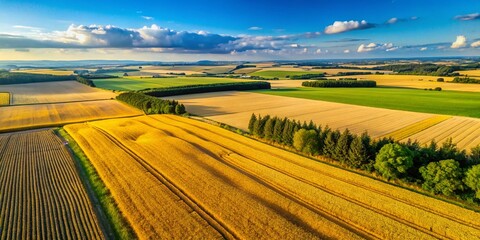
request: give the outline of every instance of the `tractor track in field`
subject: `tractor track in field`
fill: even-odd
[[[421,205],[410,202],[401,198],[396,197],[371,187],[367,186],[348,180],[335,176],[335,175],[313,169],[315,172],[323,175],[337,180],[375,193],[399,202],[401,202],[407,205],[430,213],[438,216],[478,230],[480,230],[480,228],[478,224],[459,219],[454,217],[442,214]],[[380,210],[394,220],[406,224],[415,228],[432,236],[436,234],[435,238],[439,238],[436,233],[431,232],[430,229],[423,228],[419,229],[419,226],[405,219],[399,220],[398,217]],[[270,153],[274,157],[278,158],[304,168],[309,168],[306,166],[304,166],[275,153]],[[315,187],[315,185],[319,185],[312,182],[306,179],[297,176],[293,176],[295,178],[300,181],[304,182]],[[201,126],[196,125],[194,126],[203,130],[214,134],[219,135],[219,134]],[[210,141],[198,136],[198,134],[184,128],[181,129],[200,138],[206,141]],[[231,151],[226,144],[221,144],[219,140],[219,142],[211,142]],[[220,136],[236,142],[240,144],[245,144],[240,142],[233,138],[226,136],[222,135]],[[157,121],[171,126],[178,127],[178,126],[160,121],[158,119],[152,118]],[[252,148],[259,151],[264,151],[259,148],[254,146],[248,145],[248,147]],[[266,166],[264,167],[272,168],[272,167],[258,161],[252,160],[260,164]],[[292,177],[292,176],[292,175],[282,170],[274,169],[276,171],[280,171],[284,174],[287,174]],[[344,196],[340,194],[332,192],[332,190],[324,189],[335,195],[339,195]],[[189,123],[182,122],[184,125]],[[354,199],[350,199],[354,201],[359,201]],[[366,203],[361,203],[364,205]],[[344,200],[350,201],[346,199]]]
[[[191,208],[195,211],[213,228],[221,234],[224,238],[229,239],[240,239],[240,237],[236,235],[236,233],[228,228],[223,222],[217,221],[211,213],[198,203],[193,200],[188,194],[177,186],[163,174],[157,170],[151,165],[126,146],[113,136],[106,131],[99,127],[89,124],[91,127],[99,132],[111,141],[126,153],[129,155],[138,163],[143,167],[159,181],[167,187],[170,191],[176,195]]]
[[[211,151],[202,147],[195,143],[192,143],[183,139],[182,140],[187,142],[195,146],[200,149],[211,157],[221,162],[225,165],[248,177],[254,181],[262,185],[280,195],[288,199],[317,214],[331,222],[337,225],[366,239],[381,239],[381,237],[375,234],[365,230],[358,226],[352,226],[352,224],[341,219],[337,217],[329,211],[321,208],[304,200],[297,196],[289,190],[274,183],[266,180],[242,168],[230,163],[224,156],[220,156],[213,154],[207,154]],[[175,135],[164,129],[160,129],[174,137]],[[154,126],[144,122],[140,123],[159,129]],[[217,144],[206,139],[199,137],[201,139],[215,144]],[[241,154],[235,153],[239,155]]]

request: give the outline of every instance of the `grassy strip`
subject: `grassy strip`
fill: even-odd
[[[390,109],[439,114],[480,118],[480,94],[472,92],[446,91],[427,91],[416,89],[376,87],[378,88],[309,88],[304,87],[299,88],[260,90],[254,92],[274,95],[334,102],[357,105]]]
[[[109,190],[101,179],[97,172],[83,151],[73,138],[62,128],[56,131],[63,138],[68,141],[68,145],[73,152],[75,158],[80,164],[81,169],[86,175],[89,183],[93,190],[95,195],[99,202],[113,231],[115,239],[135,239],[135,233],[128,222],[121,213],[114,199]]]

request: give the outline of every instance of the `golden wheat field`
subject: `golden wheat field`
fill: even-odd
[[[443,90],[460,91],[476,92],[480,92],[480,84],[463,84],[459,83],[439,82],[435,80],[439,77],[431,76],[425,76],[403,75],[390,75],[386,74],[384,75],[361,75],[347,76],[350,78],[356,78],[362,80],[372,80],[376,81],[379,86],[400,87],[412,88],[416,88],[420,89],[441,87]],[[270,81],[272,88],[289,88],[302,87],[302,80],[274,80]],[[446,81],[450,81],[454,79],[451,77],[443,77]],[[334,77],[337,78],[343,78],[341,77]]]
[[[416,139],[422,144],[428,144],[433,138],[436,142],[441,143],[452,137],[453,142],[461,149],[466,149],[468,150],[475,146],[480,145],[480,120],[475,118],[459,117],[453,117],[448,119],[422,131],[410,136],[411,139]]]
[[[111,187],[112,193],[120,208],[141,238],[211,238],[221,236],[229,238],[252,239],[310,239],[319,238],[352,239],[362,238],[375,239],[473,239],[480,235],[479,214],[441,201],[296,155],[202,122],[171,115],[154,115],[140,117],[100,121],[66,126],[66,130],[80,145],[99,172],[102,179]],[[177,219],[185,219],[167,232],[163,228]],[[153,207],[157,201],[163,206],[160,211]],[[192,213],[187,218],[182,210]],[[196,229],[192,233],[182,229]],[[95,145],[91,141],[92,137],[96,139]],[[162,209],[174,209],[169,212]]]
[[[0,106],[5,105],[10,105],[10,102],[11,96],[9,92],[0,92]]]
[[[74,71],[70,70],[51,69],[23,69],[21,70],[12,70],[12,72],[30,73],[33,74],[43,74],[60,75],[72,75]]]
[[[60,139],[50,130],[5,134],[0,134],[0,224],[1,228],[0,239],[104,239],[104,234],[101,229],[93,207],[78,174],[73,160]]]
[[[448,82],[453,80],[453,77],[443,77],[445,82],[436,82],[439,77],[435,76],[427,76],[405,75],[392,75],[387,74],[383,75],[359,75],[349,76],[347,77],[357,78],[363,80],[375,80],[379,86],[405,87],[412,88],[419,88],[419,89],[440,87],[444,90],[459,91],[480,92],[480,84],[472,84],[452,83]]]
[[[479,144],[480,134],[473,126],[480,125],[480,119],[464,117],[455,117],[448,120],[443,119],[448,117],[431,114],[360,106],[314,100],[303,99],[246,92],[223,92],[219,93],[210,93],[175,96],[175,100],[181,101],[187,108],[190,113],[200,115],[213,120],[246,130],[252,113],[266,115],[285,117],[308,122],[312,120],[317,124],[335,129],[343,130],[347,128],[353,133],[360,134],[366,131],[374,138],[399,134],[396,139],[407,139],[418,140],[422,143],[428,143],[432,140],[443,141],[451,135],[460,148],[468,150],[472,147]],[[451,125],[453,119],[469,123],[461,126]]]
[[[476,69],[478,70],[473,70],[457,71],[457,73],[459,73],[461,75],[466,75],[470,77],[480,77],[480,70]]]
[[[396,130],[385,135],[382,137],[390,137],[397,140],[407,139],[409,137],[415,134],[431,127],[444,121],[451,118],[451,116],[440,115],[436,115],[436,116],[431,117],[421,121],[415,123],[400,129]]]
[[[10,104],[29,104],[46,103],[63,102],[80,101],[95,100],[116,98],[116,94],[112,92],[90,87],[75,81],[60,81],[56,82],[49,82],[35,83],[2,85],[2,91],[7,91],[13,94],[13,102]]]
[[[0,132],[43,127],[63,125],[69,123],[111,118],[141,115],[142,112],[127,105],[114,100],[100,100],[97,101],[61,103],[9,106],[0,108]]]
[[[409,112],[352,105],[314,100],[277,96],[246,92],[224,92],[220,93],[210,93],[179,96],[175,96],[175,99],[180,101],[187,106],[189,112],[196,114],[246,130],[248,122],[252,113],[275,116],[293,118],[302,121],[313,121],[324,126],[327,125],[334,129],[339,128],[341,129],[348,128],[355,133],[360,133],[367,131],[374,137],[382,136],[395,130],[400,129],[433,116],[432,114]]]

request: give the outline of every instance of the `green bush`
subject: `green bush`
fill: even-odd
[[[314,130],[309,130],[302,128],[295,133],[293,139],[293,144],[295,148],[296,149],[301,152],[308,154],[313,155],[318,153],[318,147],[319,143],[317,135],[317,132]]]
[[[395,143],[390,143],[392,144],[387,144],[381,148],[376,157],[374,168],[384,177],[388,179],[395,179],[403,177],[407,172],[409,168],[413,166],[413,153],[407,148],[399,144]]]
[[[480,164],[478,165],[476,165],[471,168],[466,172],[466,176],[464,180],[464,183],[471,189],[476,192],[476,198],[480,199]]]
[[[447,196],[453,195],[456,191],[460,191],[464,190],[464,185],[462,181],[463,173],[459,163],[452,159],[447,160],[442,160],[438,162],[432,162],[427,165],[420,168],[420,172],[424,180],[422,187],[426,190],[430,191],[436,194],[441,193]]]

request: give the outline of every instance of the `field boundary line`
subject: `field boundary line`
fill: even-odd
[[[217,231],[224,237],[227,239],[241,239],[235,232],[231,230],[223,223],[214,218],[214,216],[210,213],[202,206],[196,202],[184,191],[174,184],[171,180],[166,177],[147,162],[113,136],[103,129],[99,127],[89,124],[92,128],[96,130],[112,141],[112,142],[129,155],[137,162],[142,166],[173,193],[179,197],[184,202],[195,211],[213,228]]]

